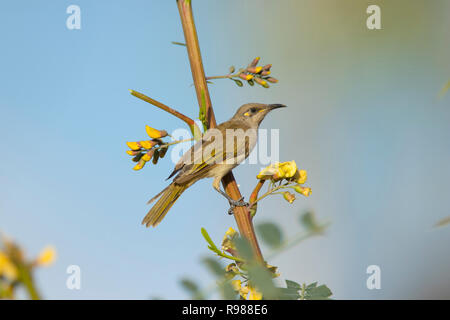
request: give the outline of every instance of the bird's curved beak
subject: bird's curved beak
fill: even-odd
[[[269,110],[271,110],[279,108],[287,107],[286,105],[280,104],[269,104],[268,107]]]

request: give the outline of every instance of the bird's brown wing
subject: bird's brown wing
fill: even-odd
[[[216,137],[212,140],[213,135],[210,130],[206,132],[202,140],[198,142],[179,160],[172,175],[179,171],[178,176],[175,177],[174,182],[178,184],[184,184],[195,179],[200,179],[209,176],[209,172],[226,161],[241,156],[243,161],[248,155],[249,151],[249,142],[245,138],[243,142],[238,139],[226,139],[225,129],[249,129],[241,122],[231,120],[219,125],[216,129],[222,132],[222,141],[216,140]],[[198,148],[200,142],[203,148]]]

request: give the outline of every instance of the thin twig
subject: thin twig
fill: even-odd
[[[134,96],[155,106],[171,114],[185,122],[189,127],[193,135],[195,140],[198,140],[201,136],[201,131],[199,127],[197,125],[194,120],[183,114],[171,108],[166,105],[147,96],[141,93],[134,90],[129,89],[130,93]]]

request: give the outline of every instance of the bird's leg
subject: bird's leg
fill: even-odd
[[[226,198],[229,201],[230,207],[227,214],[232,215],[234,212],[234,208],[240,206],[245,206],[246,208],[250,204],[244,201],[244,197],[242,197],[238,200],[233,199],[227,194],[220,189],[220,184],[221,178],[215,178],[213,182],[213,188]]]

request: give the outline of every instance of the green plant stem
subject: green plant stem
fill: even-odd
[[[219,76],[214,76],[206,77],[206,80],[223,79],[229,79],[239,77],[240,74],[246,70],[242,70],[234,74],[231,74]]]
[[[260,201],[266,197],[272,194],[276,194],[275,191],[277,191],[281,189],[286,187],[288,184],[289,183],[284,183],[286,184],[283,184],[273,188],[271,188],[264,194],[263,195],[252,202],[251,201],[250,208],[252,208],[255,204]]]
[[[19,278],[26,289],[31,300],[39,300],[41,299],[40,295],[37,290],[37,289],[34,284],[30,269],[32,267],[25,267],[27,266],[21,264],[21,265],[16,266],[18,267],[19,274]]]
[[[155,100],[141,93],[134,90],[129,89],[130,93],[134,96],[159,108],[171,114],[185,122],[189,127],[192,133],[195,140],[199,140],[201,137],[201,131],[199,127],[197,125],[194,120],[179,112],[158,101]]]

